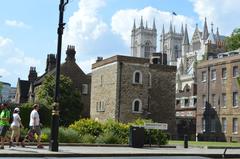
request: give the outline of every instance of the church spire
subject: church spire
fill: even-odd
[[[164,35],[165,34],[164,23],[162,29],[162,34]]]
[[[154,17],[153,24],[153,30],[156,30],[155,19]]]
[[[187,28],[187,24],[185,24],[185,29],[183,41],[183,45],[189,45],[189,41]]]
[[[172,33],[173,32],[172,23],[170,20],[170,25],[169,32]]]
[[[184,31],[183,24],[182,22],[181,29],[181,34],[184,35]]]
[[[143,29],[144,28],[143,23],[143,17],[141,16],[140,28]]]
[[[146,27],[144,28],[148,29],[148,24],[146,19]]]
[[[176,33],[176,29],[174,24],[174,33]]]
[[[207,40],[208,36],[208,30],[206,18],[205,16],[205,20],[204,25],[202,38],[204,41]]]
[[[207,40],[211,42],[212,44],[216,44],[216,41],[215,36],[213,32],[213,23],[211,23],[211,34],[210,32],[209,36]]]
[[[135,20],[134,18],[133,29],[134,31],[136,28]]]
[[[219,28],[217,26],[216,37],[216,41],[220,41],[220,39]]]

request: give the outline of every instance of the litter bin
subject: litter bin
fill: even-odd
[[[135,126],[131,126],[130,129],[129,142],[129,146],[131,147],[138,148],[142,148],[144,145],[144,127]]]

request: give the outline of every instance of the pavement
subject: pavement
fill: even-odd
[[[217,148],[210,148],[212,149],[197,147],[193,147],[185,148],[181,146],[163,147],[156,147],[158,146],[150,147],[146,146],[142,148],[137,148],[129,147],[125,145],[121,146],[110,146],[84,145],[86,146],[80,145],[70,145],[72,146],[64,145],[60,145],[58,152],[49,151],[49,146],[45,145],[43,149],[39,149],[33,145],[24,147],[15,147],[9,148],[7,144],[4,149],[0,151],[0,157],[113,157],[120,156],[118,157],[127,156],[197,156],[215,158],[222,158],[224,153],[225,149]],[[240,149],[228,149],[225,153],[225,158],[240,158]]]

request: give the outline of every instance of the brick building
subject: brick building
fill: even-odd
[[[205,140],[228,141],[240,141],[240,133],[239,124],[240,118],[239,95],[240,90],[237,82],[237,78],[239,73],[240,63],[240,50],[230,52],[222,53],[215,55],[216,58],[211,58],[198,64],[197,71],[197,93],[198,97],[197,106],[197,131],[199,140]]]
[[[150,59],[117,55],[103,60],[100,59],[92,65],[91,103],[90,114],[91,118],[104,121],[110,118],[122,122],[130,122],[139,118],[151,119],[155,122],[168,123],[169,133],[174,136],[176,132],[175,107],[175,79],[176,67],[174,66],[162,65],[166,63],[166,55],[162,63],[161,54],[155,52]]]

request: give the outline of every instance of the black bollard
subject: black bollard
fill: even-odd
[[[188,135],[184,135],[184,148],[188,148]]]

